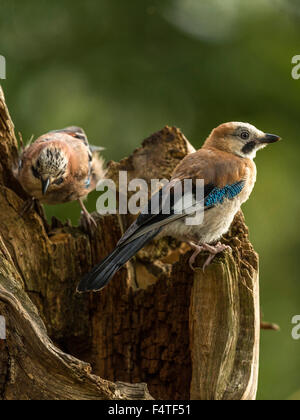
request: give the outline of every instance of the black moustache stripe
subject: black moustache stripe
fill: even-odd
[[[249,154],[255,149],[256,143],[253,141],[248,142],[242,149],[242,152],[245,154]]]

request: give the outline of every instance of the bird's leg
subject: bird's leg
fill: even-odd
[[[190,268],[194,271],[195,271],[195,269],[193,265],[197,256],[198,256],[200,252],[204,251],[208,251],[210,255],[209,256],[206,261],[203,267],[203,271],[205,271],[206,267],[212,262],[216,255],[226,250],[231,250],[231,246],[225,245],[220,242],[219,242],[214,246],[207,244],[202,244],[200,245],[193,242],[188,242],[188,243],[195,251],[190,258],[189,261]]]
[[[84,227],[86,231],[92,232],[93,229],[91,228],[97,228],[97,224],[93,217],[90,214],[86,208],[81,198],[78,201],[80,205],[82,210],[82,214],[84,218]]]
[[[29,199],[25,201],[23,206],[22,207],[20,212],[19,215],[21,218],[27,213],[33,209],[35,202],[36,199],[32,197],[29,198]]]
[[[194,253],[192,255],[189,260],[189,265],[192,270],[195,271],[195,269],[193,265],[195,261],[197,256],[198,256],[200,252],[204,250],[203,246],[190,241],[190,242],[187,243],[194,249]]]
[[[205,271],[206,267],[211,263],[217,254],[221,253],[226,250],[230,250],[231,252],[231,247],[220,242],[219,242],[214,246],[213,246],[206,244],[203,245],[204,250],[208,251],[210,254],[205,263],[203,266],[203,271]]]
[[[41,218],[44,225],[46,231],[50,230],[49,229],[49,226],[47,222],[47,218],[45,213],[43,207],[36,198],[32,197],[31,197],[26,200],[22,206],[20,211],[18,214],[20,218],[22,218],[30,212],[33,211],[37,213],[40,217]]]

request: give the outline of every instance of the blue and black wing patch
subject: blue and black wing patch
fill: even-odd
[[[220,188],[216,187],[212,188],[209,194],[205,196],[204,205],[205,208],[210,208],[223,203],[225,199],[232,199],[239,195],[243,189],[245,185],[245,181],[241,181],[234,184],[225,186],[226,187]]]

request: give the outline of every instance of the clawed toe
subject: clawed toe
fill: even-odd
[[[204,247],[210,254],[205,263],[203,266],[203,273],[205,270],[210,264],[216,256],[217,255],[227,250],[231,252],[232,252],[232,250],[230,246],[223,244],[220,242],[218,242],[215,246],[205,245],[204,246]]]
[[[200,245],[196,244],[193,242],[188,242],[191,247],[195,250],[189,260],[189,265],[192,270],[195,271],[194,265],[196,258],[199,254],[201,251],[205,251],[209,252],[209,255],[205,262],[203,266],[203,273],[205,270],[211,263],[217,254],[221,253],[227,250],[228,251],[232,252],[232,250],[230,246],[223,244],[219,242],[214,246],[207,244]]]
[[[189,261],[189,265],[192,271],[195,271],[194,265],[196,258],[203,249],[203,247],[192,242],[189,242],[189,245],[195,250],[191,257],[190,257]]]
[[[92,235],[96,229],[97,228],[97,224],[95,220],[90,214],[83,211],[81,213],[82,221],[82,225],[85,232]]]
[[[223,244],[219,242],[215,247],[216,254],[220,253],[227,250],[232,252],[232,248],[228,245]]]
[[[93,228],[97,228],[97,224],[94,218],[90,215],[87,217],[87,221],[89,225],[95,227]]]
[[[82,224],[85,231],[86,232],[89,234],[93,235],[94,232],[97,228],[97,224],[95,220],[88,211],[84,205],[83,201],[80,199],[78,200],[82,210],[81,212],[82,220]]]
[[[35,199],[33,198],[29,198],[29,199],[25,201],[24,205],[23,205],[19,214],[20,218],[22,218],[22,217],[33,209],[35,203]]]
[[[210,254],[206,260],[202,268],[203,272],[204,273],[206,269],[211,263],[215,257],[217,255],[215,254]]]
[[[192,271],[195,271],[195,268],[193,264],[194,264],[195,260],[196,259],[191,257],[189,260],[189,265]]]

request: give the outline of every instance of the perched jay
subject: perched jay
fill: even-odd
[[[104,148],[89,145],[87,137],[83,129],[76,127],[69,127],[64,129],[52,131],[40,137],[33,143],[25,148],[20,157],[18,167],[15,171],[16,178],[18,179],[25,191],[34,199],[38,199],[41,203],[52,204],[58,204],[78,200],[82,209],[85,219],[89,227],[96,222],[95,221],[84,206],[83,200],[91,191],[95,189],[97,182],[104,177],[103,161],[98,152]]]
[[[242,204],[247,201],[253,189],[256,179],[256,167],[253,161],[258,150],[263,148],[267,145],[279,141],[280,137],[262,132],[250,124],[237,122],[223,124],[214,129],[200,150],[185,157],[175,169],[168,187],[172,197],[173,186],[185,179],[192,179],[194,185],[197,179],[204,179],[204,198],[202,194],[204,218],[201,224],[189,226],[186,222],[187,213],[183,212],[179,213],[175,211],[176,204],[173,200],[170,214],[164,214],[161,205],[157,214],[141,214],[122,237],[114,251],[101,262],[88,274],[83,278],[78,287],[78,292],[91,291],[97,291],[103,288],[120,268],[146,244],[155,237],[162,236],[171,236],[189,243],[195,251],[190,260],[191,267],[200,251],[209,251],[209,256],[203,268],[207,267],[216,255],[229,248],[218,241],[228,231],[235,215],[239,210]],[[152,208],[153,201],[157,199],[158,192],[150,200],[147,208]]]

